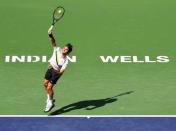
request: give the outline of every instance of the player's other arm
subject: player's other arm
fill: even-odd
[[[51,26],[48,30],[48,35],[51,42],[51,44],[53,48],[56,47],[56,42],[54,37],[52,33],[53,26]]]

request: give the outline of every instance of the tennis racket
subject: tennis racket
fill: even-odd
[[[58,21],[64,16],[65,10],[62,6],[58,6],[54,11],[53,13],[53,17],[52,26],[54,26],[57,21]]]

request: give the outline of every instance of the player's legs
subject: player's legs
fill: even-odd
[[[57,82],[60,76],[51,68],[52,69],[48,69],[45,75],[45,79],[43,83],[45,89],[47,93],[47,103],[45,108],[45,112],[47,112],[51,110],[54,105],[53,102],[54,102],[53,99],[54,92],[53,89],[54,86]]]
[[[53,84],[49,82],[47,85],[46,89],[47,93],[49,96],[49,100],[53,100],[54,91],[53,90],[54,85]]]
[[[47,89],[49,83],[51,78],[52,78],[52,73],[51,69],[47,69],[46,74],[45,72],[45,77],[43,78],[45,78],[43,82],[43,84],[44,88],[47,94],[47,100],[46,103],[49,99],[49,94],[47,92],[48,92]]]
[[[53,93],[54,95],[53,89],[54,85],[53,84],[49,82],[47,85],[46,89],[47,93],[47,103],[44,111],[47,112],[51,110],[54,106],[53,99]]]
[[[45,79],[43,82],[43,85],[45,90],[47,94],[47,98],[46,103],[49,101],[50,97],[48,93],[47,86],[48,88],[49,80]]]
[[[43,85],[46,91],[47,91],[47,87],[48,87],[49,80],[44,79],[46,80],[43,81]]]

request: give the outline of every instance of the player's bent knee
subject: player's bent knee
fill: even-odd
[[[49,81],[45,80],[44,79],[43,85],[46,89],[47,88]]]
[[[43,85],[45,88],[48,86],[48,83],[44,82]]]
[[[50,91],[52,90],[53,86],[50,82],[47,87],[47,90]]]

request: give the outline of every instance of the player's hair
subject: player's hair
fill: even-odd
[[[68,49],[68,55],[71,51],[72,52],[73,47],[71,43],[69,43],[64,46],[68,47],[69,51]]]

